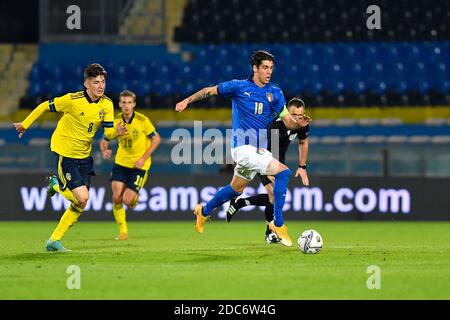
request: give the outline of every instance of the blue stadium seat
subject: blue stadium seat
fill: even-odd
[[[406,82],[401,79],[397,78],[387,78],[386,81],[387,88],[392,90],[398,93],[405,93],[408,88]]]
[[[378,42],[367,43],[361,42],[341,43],[321,43],[231,44],[187,45],[181,51],[190,51],[192,59],[187,63],[168,54],[156,60],[149,56],[146,60],[110,55],[109,61],[103,63],[108,72],[107,92],[117,94],[124,89],[131,88],[141,95],[186,95],[204,86],[217,84],[234,78],[243,79],[252,73],[249,58],[255,50],[264,49],[271,51],[277,56],[272,82],[278,85],[289,94],[309,93],[319,104],[325,100],[335,102],[337,98],[327,99],[327,94],[338,95],[350,93],[352,95],[366,95],[354,101],[365,101],[368,91],[378,96],[389,92],[408,95],[412,89],[423,95],[433,92],[436,103],[445,103],[446,95],[450,89],[450,64],[448,58],[450,54],[450,42]],[[82,74],[87,62],[83,61],[73,64],[61,62],[49,63],[45,57],[40,57],[39,61],[33,65],[29,75],[30,84],[27,95],[32,98],[59,95],[65,92],[82,89]],[[156,45],[154,49],[146,51],[158,53],[163,49]],[[123,52],[122,47],[118,52]]]
[[[28,91],[28,95],[32,97],[35,97],[41,95],[42,92],[43,94],[43,89],[41,83],[39,82],[32,82],[29,87]]]

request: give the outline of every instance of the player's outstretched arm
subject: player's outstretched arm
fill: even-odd
[[[103,138],[100,142],[100,148],[102,155],[103,159],[107,160],[111,158],[112,152],[111,148],[110,150],[109,147],[109,141],[105,138]]]
[[[19,138],[21,138],[27,129],[31,126],[34,121],[38,119],[41,115],[47,111],[50,111],[49,106],[49,101],[45,101],[33,110],[23,122],[13,123],[13,125],[18,133],[19,134]]]
[[[312,120],[309,116],[305,115],[301,117],[294,118],[289,112],[285,113],[284,110],[280,115],[280,116],[286,127],[287,128],[291,130],[295,130],[306,127]]]
[[[187,108],[188,104],[189,104],[196,101],[202,100],[210,96],[218,95],[218,91],[217,86],[210,87],[206,87],[198,91],[189,97],[176,104],[175,110],[178,112],[182,112],[183,110]]]
[[[14,128],[15,128],[18,133],[19,138],[21,138],[22,137],[26,130],[23,126],[21,121],[17,123],[13,123]]]
[[[105,127],[104,130],[104,138],[105,136],[108,140],[112,140],[120,136],[127,135],[128,133],[127,129],[124,122],[122,121],[115,127]]]

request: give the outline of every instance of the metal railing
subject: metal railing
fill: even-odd
[[[437,145],[390,144],[380,145],[348,144],[334,145],[315,144],[310,146],[308,158],[308,172],[313,175],[399,177],[441,177],[450,178],[450,149],[447,144]],[[54,172],[56,164],[54,154],[49,150],[48,139],[36,139],[34,143],[29,145],[18,143],[6,143],[0,147],[0,172]],[[164,139],[152,157],[152,172],[179,174],[208,173],[218,173],[223,165],[219,164],[183,164],[177,165],[172,162],[171,156],[174,143]],[[102,157],[97,142],[94,142],[92,154],[94,160],[96,173],[109,173],[113,164],[113,160],[105,161]],[[287,165],[294,170],[298,164],[298,152],[295,146],[290,147],[286,156]],[[111,146],[113,150],[117,147],[112,143]]]

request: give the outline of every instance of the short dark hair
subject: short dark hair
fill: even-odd
[[[133,92],[129,90],[125,90],[121,92],[119,96],[119,102],[122,97],[132,97],[134,102],[136,102],[136,94]]]
[[[304,101],[302,99],[295,97],[290,100],[289,100],[287,108],[294,106],[298,108],[299,108],[301,107],[306,108]]]
[[[105,78],[107,74],[107,73],[105,69],[99,64],[98,63],[94,63],[87,66],[84,71],[84,79],[86,80],[90,78],[94,78],[98,76],[103,75]]]
[[[258,50],[252,54],[251,61],[251,65],[254,66],[254,64],[257,68],[261,65],[262,61],[267,60],[271,61],[274,63],[275,62],[275,58],[274,55],[266,51],[262,50]]]

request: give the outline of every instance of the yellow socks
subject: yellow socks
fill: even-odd
[[[55,191],[63,195],[64,197],[65,198],[71,202],[76,203],[75,197],[74,197],[72,192],[67,188],[63,191],[60,190],[59,184],[55,185],[54,184],[53,188]]]
[[[113,213],[117,224],[119,228],[119,233],[128,233],[128,230],[126,220],[126,214],[122,204],[114,204],[113,207]]]
[[[51,236],[51,241],[56,241],[61,239],[69,228],[75,223],[83,211],[84,210],[72,204],[73,205],[69,206],[61,218],[59,223],[58,225]]]

